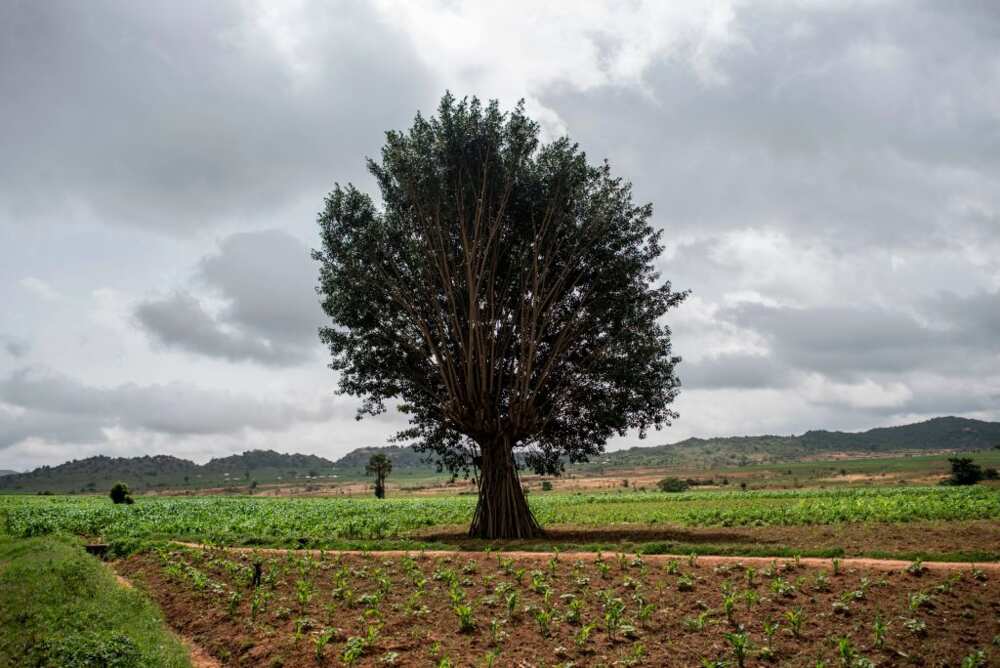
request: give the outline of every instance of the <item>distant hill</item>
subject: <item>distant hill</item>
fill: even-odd
[[[0,477],[0,491],[33,492],[105,492],[114,482],[123,481],[138,492],[160,489],[220,487],[232,486],[244,489],[253,480],[263,483],[314,477],[333,474],[333,462],[313,455],[285,454],[269,450],[251,450],[238,455],[213,459],[204,465],[167,455],[116,458],[97,456],[81,460],[73,460],[57,466],[44,466],[27,473],[17,473]]]
[[[434,473],[436,467],[411,447],[392,446],[385,448],[368,447],[356,449],[335,462],[318,456],[280,453],[270,450],[255,450],[212,460],[204,465],[166,455],[119,458],[100,456],[42,467],[30,472],[0,475],[0,492],[105,493],[114,482],[122,480],[139,493],[161,489],[198,489],[218,486],[244,492],[252,482],[267,483],[303,482],[319,478],[355,479],[364,477],[364,467],[371,455],[379,451],[391,458],[395,474],[421,475]],[[855,433],[834,431],[809,431],[801,435],[783,436],[778,435],[690,438],[676,443],[647,447],[637,447],[602,454],[587,463],[568,466],[568,470],[581,473],[597,473],[610,470],[655,467],[715,468],[830,458],[841,454],[858,455],[905,452],[986,450],[1000,444],[1000,423],[945,416],[919,423]]]
[[[801,435],[783,436],[774,435],[709,438],[691,438],[676,443],[651,447],[639,447],[607,453],[586,464],[579,465],[580,470],[592,470],[596,468],[630,468],[648,466],[686,466],[712,468],[794,461],[813,458],[828,458],[839,453],[860,455],[898,452],[967,451],[989,449],[1000,443],[1000,423],[953,417],[941,417],[918,423],[893,427],[872,429],[864,432],[810,431]]]
[[[708,438],[691,438],[675,443],[656,446],[643,446],[605,453],[594,458],[590,462],[567,466],[568,471],[597,472],[607,469],[626,469],[648,467],[675,467],[712,468],[795,461],[803,459],[829,457],[839,453],[851,453],[857,455],[897,452],[960,451],[989,449],[1000,443],[1000,423],[953,417],[942,417],[915,424],[869,430],[864,432],[810,431],[798,436],[767,435]],[[338,468],[362,467],[373,452],[383,452],[393,460],[394,470],[417,469],[432,471],[434,466],[421,461],[423,456],[410,448],[363,448],[353,451],[335,463]]]
[[[11,475],[16,474],[19,472],[12,470],[0,470],[0,476]]]
[[[347,474],[363,474],[365,466],[373,454],[380,453],[384,454],[392,461],[394,472],[403,469],[417,469],[431,471],[436,470],[434,465],[423,460],[428,456],[417,452],[413,447],[399,446],[389,446],[387,447],[365,447],[356,449],[336,461],[335,465],[337,469]]]
[[[289,470],[328,469],[334,466],[334,462],[315,455],[289,454],[278,453],[272,450],[251,450],[238,455],[211,459],[203,468],[207,471],[238,473],[251,472],[261,469]]]

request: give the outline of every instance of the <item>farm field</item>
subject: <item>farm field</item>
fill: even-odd
[[[593,493],[532,492],[528,502],[548,533],[544,538],[498,543],[467,538],[466,529],[476,498],[465,495],[386,498],[218,496],[138,497],[134,504],[115,505],[103,496],[0,496],[0,538],[27,562],[46,563],[52,545],[74,569],[100,581],[101,600],[113,599],[104,568],[83,553],[78,541],[108,544],[109,565],[135,588],[128,601],[143,593],[159,606],[166,624],[217,666],[628,666],[933,666],[937,668],[996,665],[1000,650],[1000,491],[993,487],[846,486],[829,488],[770,490],[715,489],[671,494],[630,489]],[[50,646],[23,640],[17,616],[8,618],[0,630],[42,657]],[[926,570],[904,565],[919,560],[954,562]],[[149,665],[185,665],[178,658],[149,659]],[[119,652],[103,636],[94,651]],[[156,613],[146,607],[149,632],[156,633]],[[897,558],[903,562],[855,561],[850,557]],[[69,606],[84,606],[75,593]],[[32,587],[46,581],[35,573]],[[821,564],[809,557],[834,557]]]
[[[532,549],[546,549],[561,545],[607,549],[623,542],[636,551],[688,551],[759,554],[952,554],[957,558],[1000,559],[1000,542],[996,528],[1000,513],[1000,491],[986,487],[902,487],[761,491],[704,491],[676,494],[633,492],[594,494],[530,494],[530,503],[540,522],[551,530],[548,538],[531,542]],[[213,497],[140,498],[134,505],[112,505],[103,497],[48,497],[0,496],[0,522],[9,535],[23,537],[65,532],[111,543],[125,553],[148,541],[173,540],[224,545],[377,549],[407,547],[491,547],[488,543],[465,540],[464,531],[476,500],[466,496],[385,499]],[[885,527],[871,535],[872,523]]]
[[[606,554],[584,559],[566,555],[515,555],[476,553],[399,556],[290,551],[283,553],[171,547],[139,553],[117,563],[116,569],[157,601],[176,628],[227,665],[311,666],[322,665],[471,666],[907,666],[995,666],[1000,632],[1000,573],[992,569],[925,570],[918,562],[905,569],[856,568],[832,562],[828,568],[807,567],[792,559],[760,564],[720,564],[708,558],[673,559]]]

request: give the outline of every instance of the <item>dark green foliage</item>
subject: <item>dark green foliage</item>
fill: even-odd
[[[366,474],[375,477],[375,487],[374,491],[376,498],[381,499],[385,497],[385,481],[392,468],[392,461],[383,454],[379,453],[371,456],[366,467]]]
[[[954,485],[973,485],[981,481],[984,477],[982,469],[979,465],[975,464],[971,458],[961,457],[955,457],[948,460],[951,465],[951,476],[947,483]]]
[[[109,495],[114,504],[132,504],[134,501],[126,484],[122,482],[116,482],[111,489]]]
[[[1000,474],[997,469],[992,467],[984,468],[984,480],[995,480],[1000,479]]]
[[[661,280],[653,266],[663,247],[649,222],[652,206],[633,204],[630,184],[612,175],[607,164],[590,165],[582,151],[565,137],[542,146],[538,125],[524,114],[523,105],[505,114],[495,102],[486,105],[445,95],[434,118],[417,117],[409,132],[388,132],[380,161],[368,161],[385,209],[352,186],[334,188],[320,217],[322,248],[313,255],[321,264],[319,292],[332,325],[321,330],[321,338],[329,347],[342,392],[364,398],[360,414],[383,413],[388,402],[398,402],[412,425],[398,437],[414,441],[449,470],[478,470],[481,503],[473,521],[473,532],[484,537],[521,536],[539,533],[520,491],[513,450],[523,451],[524,463],[539,473],[559,473],[564,461],[577,462],[599,453],[610,436],[665,426],[676,416],[669,406],[679,390],[668,330],[661,318],[686,297]]]
[[[689,486],[687,482],[675,477],[668,477],[660,480],[657,484],[660,491],[674,493],[687,491]]]

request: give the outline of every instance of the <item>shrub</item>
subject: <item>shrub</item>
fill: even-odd
[[[542,491],[550,491],[554,488],[551,482],[547,480],[543,481],[542,480],[541,487]]]
[[[674,493],[687,491],[688,487],[688,483],[675,477],[669,477],[661,480],[657,483],[659,489],[664,492]]]
[[[132,504],[134,501],[126,484],[122,482],[117,482],[111,489],[109,495],[114,504]]]
[[[983,479],[984,475],[980,466],[974,463],[972,458],[958,457],[948,459],[951,465],[951,476],[946,483],[953,485],[974,485]]]

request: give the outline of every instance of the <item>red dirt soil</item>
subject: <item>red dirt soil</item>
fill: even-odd
[[[197,549],[180,547],[135,555],[117,563],[116,569],[149,593],[160,605],[170,623],[228,666],[297,666],[342,665],[345,651],[370,628],[379,629],[355,665],[437,666],[445,656],[453,666],[485,666],[487,651],[500,649],[494,666],[589,666],[632,665],[689,667],[702,665],[702,659],[734,661],[730,633],[746,633],[750,644],[745,664],[787,666],[840,665],[837,639],[846,638],[852,650],[882,666],[956,667],[975,650],[984,651],[986,666],[1000,666],[1000,576],[996,563],[972,569],[967,565],[937,563],[915,575],[899,569],[907,564],[842,559],[835,575],[830,560],[781,560],[721,557],[678,558],[583,554],[495,553],[345,553],[300,551]],[[608,633],[606,611],[615,609],[617,598],[624,606],[623,620],[635,628],[635,633]],[[471,605],[475,629],[460,633],[455,596]],[[883,647],[876,647],[872,627],[877,618],[888,625]],[[577,644],[582,624],[596,623],[588,639]],[[724,588],[733,592],[731,616],[727,619]],[[581,622],[572,620],[572,599],[580,601]],[[255,590],[252,583],[255,562],[260,563],[261,583]],[[801,609],[802,624],[796,635],[791,618]],[[495,618],[501,639],[495,646],[490,625]],[[317,641],[325,631],[331,639],[317,654]],[[514,614],[509,613],[507,595],[517,594]]]

